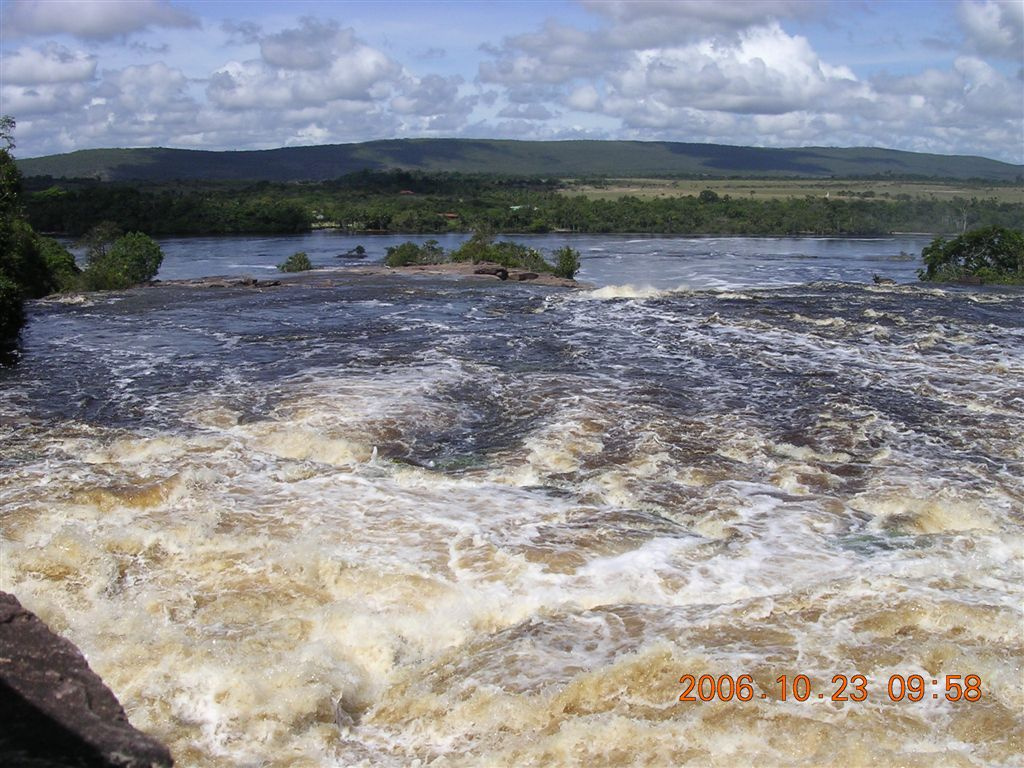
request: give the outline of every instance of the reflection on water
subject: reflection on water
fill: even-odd
[[[1024,296],[1014,291],[975,292],[828,282],[829,271],[755,291],[742,273],[702,291],[631,278],[616,288],[587,257],[594,290],[577,292],[435,278],[353,277],[302,282],[270,290],[161,287],[34,306],[19,367],[4,371],[0,407],[3,525],[2,584],[78,644],[125,703],[134,723],[168,741],[180,765],[937,765],[1015,765],[1022,751],[1022,526],[1024,522]],[[684,674],[750,676],[758,694],[750,701],[679,702]],[[922,675],[930,686],[920,702],[890,700],[885,686],[892,675]],[[974,674],[983,679],[979,701],[947,701],[945,676]],[[868,678],[867,701],[831,701],[836,674]],[[855,272],[878,271],[873,244],[836,246]],[[805,702],[779,696],[778,677],[806,675],[815,693]],[[749,241],[721,241],[722,252],[753,248]]]

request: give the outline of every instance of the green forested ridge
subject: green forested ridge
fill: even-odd
[[[978,225],[1024,228],[1024,203],[972,197],[850,196],[809,196],[764,199],[716,193],[708,189],[698,194],[650,198],[624,195],[612,200],[577,194],[577,187],[551,178],[398,171],[383,172],[361,171],[331,181],[311,183],[232,182],[131,185],[82,181],[57,183],[32,179],[26,206],[31,223],[38,231],[80,235],[100,221],[113,221],[126,231],[142,231],[154,235],[299,232],[322,226],[347,230],[431,234],[451,231],[709,234],[764,235],[878,235],[893,232],[958,233]]]
[[[456,139],[400,139],[365,143],[284,148],[267,150],[219,152],[162,148],[82,150],[66,154],[18,160],[25,176],[49,176],[55,178],[93,178],[105,181],[233,180],[312,181],[332,179],[361,170],[403,169],[436,172],[484,173],[567,177],[599,175],[611,176],[800,177],[808,178],[884,176],[971,179],[1010,182],[1024,182],[1024,167],[979,157],[937,155],[876,148],[834,148],[816,147],[779,149],[671,142],[603,141],[527,141]]]

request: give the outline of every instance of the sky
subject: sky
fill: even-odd
[[[944,154],[967,154],[1024,164],[1024,0],[911,0],[902,2],[779,0],[558,0],[463,2],[334,1],[0,0],[0,113],[16,118],[16,156],[31,157],[89,148],[157,146],[219,150],[255,149],[413,137],[458,137],[539,140],[596,139],[699,142],[776,147],[871,146]]]

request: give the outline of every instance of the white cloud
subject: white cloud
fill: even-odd
[[[229,42],[233,44],[240,45],[259,43],[262,32],[261,26],[253,22],[242,20],[238,21],[232,20],[226,20],[221,23],[220,28],[228,37]]]
[[[1024,59],[1024,3],[1019,0],[1012,0],[1001,2],[987,0],[983,2],[962,1],[958,9],[958,18],[964,30],[970,49],[977,53],[1019,60]]]
[[[105,73],[104,86],[100,91],[106,98],[108,102],[117,103],[120,111],[130,114],[134,112],[151,112],[183,108],[191,112],[195,107],[194,103],[186,94],[187,79],[181,71],[173,69],[162,63],[149,65],[130,66],[122,70]]]
[[[994,132],[1012,136],[1015,125],[1019,134],[1024,124],[1024,93],[1017,82],[976,57],[960,56],[949,71],[927,70],[919,74],[899,78],[879,77],[873,82],[878,98],[875,110],[862,112],[863,116],[900,126],[909,133],[916,130],[937,136],[952,128],[962,131],[963,137],[987,123]]]
[[[400,75],[400,67],[381,52],[359,44],[350,50],[335,57],[328,68],[320,70],[294,70],[276,69],[261,61],[230,62],[211,75],[206,93],[213,104],[224,109],[276,109],[313,105],[340,100],[369,102],[374,100],[374,93],[380,85],[387,91],[388,84]]]
[[[428,75],[421,79],[411,79],[406,85],[403,93],[395,97],[390,103],[397,113],[404,114],[433,115],[448,111],[448,106],[458,101],[459,89],[463,80],[459,77],[444,78],[438,75]]]
[[[129,2],[116,2],[109,0],[52,0],[45,2],[30,0],[8,0],[3,9],[4,38],[26,35],[47,35],[66,34],[89,40],[108,40],[153,27],[198,27],[198,21],[191,13],[162,0],[133,0]]]
[[[627,128],[671,131],[677,125],[677,139],[688,140],[684,125],[721,124],[721,117],[695,118],[700,111],[746,114],[777,114],[816,109],[839,102],[870,99],[870,92],[849,68],[824,61],[805,38],[786,33],[772,15],[807,15],[806,4],[783,2],[732,3],[616,2],[587,4],[612,22],[609,27],[586,31],[548,21],[537,33],[507,37],[499,47],[486,49],[492,58],[480,65],[479,80],[502,87],[508,104],[497,116],[537,119],[559,107],[617,118]],[[520,134],[524,129],[518,122],[511,125]],[[672,39],[672,45],[652,43]]]
[[[260,39],[260,48],[263,59],[271,66],[285,69],[308,70],[318,70],[328,68],[337,57],[350,52],[358,46],[353,29],[343,29],[335,22],[321,22],[313,18],[302,18],[299,28],[289,29]]]
[[[0,61],[4,84],[31,85],[89,81],[94,77],[97,65],[97,57],[78,51],[71,51],[63,46],[50,42],[40,50],[29,48],[22,48]]]
[[[999,119],[1015,120],[1024,126],[1024,92],[1020,83],[1007,78],[987,63],[976,57],[962,56],[955,61],[954,70],[961,78],[964,108],[975,118],[984,115]]]
[[[655,99],[669,106],[682,106],[741,113],[778,114],[819,106],[857,84],[856,78],[849,69],[829,65],[820,59],[804,38],[787,35],[777,24],[746,30],[734,46],[705,41],[682,48],[647,50],[637,52],[628,68],[609,77],[622,98]]]
[[[500,111],[497,116],[501,117],[530,120],[549,120],[557,116],[543,105],[534,103],[535,104],[511,104]]]
[[[57,115],[82,108],[92,97],[92,90],[85,84],[46,84],[34,86],[3,85],[0,91],[4,112],[19,117],[19,134],[24,135],[28,129],[21,122],[21,117],[37,117],[41,115]]]
[[[588,83],[575,88],[568,96],[564,102],[571,108],[575,110],[589,112],[597,110],[600,106],[600,95],[597,90],[593,85]]]
[[[479,100],[476,96],[462,94],[463,79],[459,76],[445,77],[431,74],[419,79],[408,74],[399,84],[400,93],[392,99],[390,106],[402,119],[401,125],[406,132],[436,134],[443,131],[456,132],[462,128]]]
[[[688,0],[684,2],[676,0],[584,0],[583,5],[593,11],[609,18],[614,22],[607,35],[607,44],[620,48],[635,49],[678,45],[686,42],[731,35],[754,26],[764,25],[783,18],[807,18],[824,13],[822,5],[794,0]]]
[[[560,84],[579,77],[588,77],[608,66],[616,54],[596,35],[548,20],[539,32],[507,38],[499,48],[488,48],[495,60],[482,62],[479,69],[480,80],[485,83],[518,84]]]
[[[261,60],[231,61],[216,70],[210,77],[206,92],[212,105],[227,110],[265,110],[300,109],[339,101],[368,103],[389,96],[402,72],[401,67],[384,53],[360,41],[352,29],[343,29],[337,23],[304,18],[297,27],[259,38]],[[246,34],[255,34],[252,27],[242,30]],[[228,32],[238,31],[241,27],[235,24]]]

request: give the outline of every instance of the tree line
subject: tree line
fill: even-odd
[[[626,196],[611,200],[574,195],[557,180],[444,173],[362,171],[330,182],[304,183],[197,183],[153,186],[32,179],[25,206],[30,223],[39,231],[79,236],[99,221],[113,221],[127,231],[144,231],[152,235],[296,233],[319,227],[336,227],[347,231],[422,234],[480,231],[532,233],[554,232],[755,235],[798,235],[865,236],[904,232],[958,233],[985,225],[1024,229],[1024,204],[974,198],[841,199],[810,196],[774,199],[734,198],[707,190],[697,195],[648,199]]]

